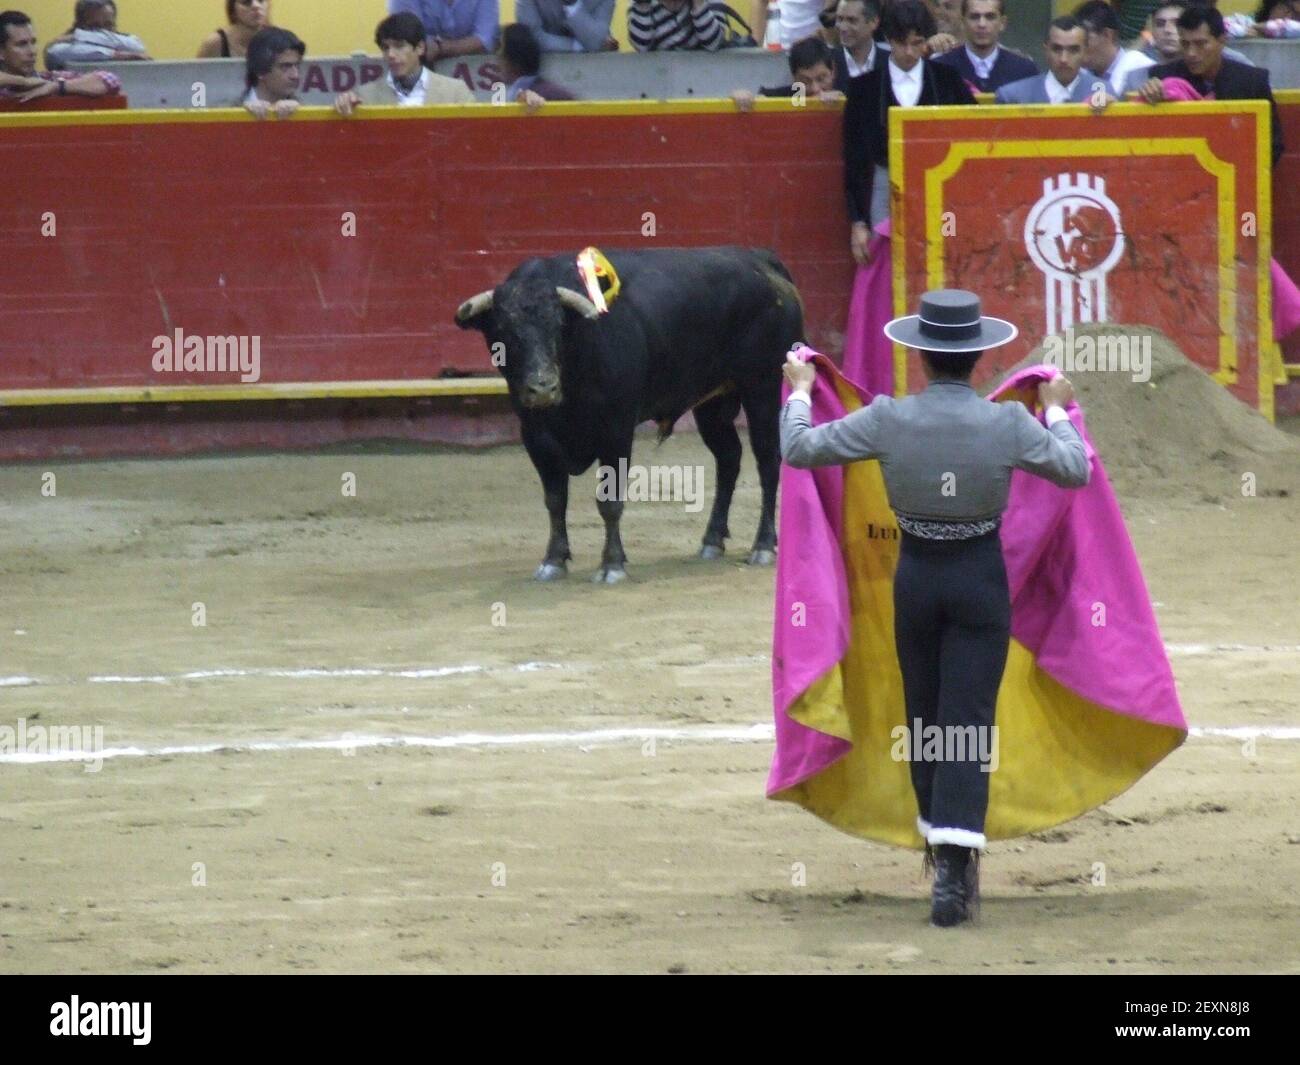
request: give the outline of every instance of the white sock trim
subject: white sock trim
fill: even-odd
[[[917,831],[922,838],[928,840],[929,835],[932,827],[929,822],[918,816],[916,822]]]
[[[986,847],[986,836],[982,833],[956,828],[941,828],[930,828],[925,835],[928,843],[933,846],[942,845],[951,845],[982,850]]]

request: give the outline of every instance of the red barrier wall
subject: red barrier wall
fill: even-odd
[[[838,112],[813,110],[743,115],[716,103],[572,105],[532,119],[512,108],[438,109],[448,117],[386,116],[344,121],[318,113],[259,123],[238,112],[151,112],[132,122],[95,121],[112,116],[58,116],[62,122],[2,127],[0,166],[11,179],[0,212],[7,253],[0,265],[0,389],[234,382],[236,375],[155,373],[155,336],[259,335],[263,382],[428,378],[448,369],[492,371],[483,338],[452,325],[454,309],[463,298],[497,283],[523,258],[595,245],[618,246],[745,244],[772,246],[784,257],[807,301],[811,343],[837,350],[851,271],[841,194]],[[56,236],[41,235],[47,212],[57,221]]]
[[[842,204],[838,112],[767,104],[772,110],[741,116],[727,102],[548,105],[547,114],[530,118],[510,109],[390,111],[346,122],[312,109],[284,122],[257,123],[239,112],[93,112],[0,116],[0,164],[8,183],[0,204],[0,390],[234,382],[232,375],[154,373],[154,338],[180,328],[188,335],[259,335],[262,378],[274,382],[429,378],[449,369],[490,371],[481,337],[455,329],[450,317],[462,297],[498,282],[522,257],[595,245],[743,243],[773,246],[789,264],[807,303],[810,343],[838,354],[852,273]],[[1300,186],[1300,92],[1279,93],[1288,150],[1275,180],[1274,243],[1277,257],[1300,278],[1300,225],[1294,190]],[[27,442],[15,452],[6,433],[0,455],[94,452],[94,441],[72,441],[79,419],[60,418],[53,437],[43,434],[40,416],[0,411],[0,426],[28,425]],[[159,446],[183,451],[187,430],[179,422]],[[253,413],[249,404],[231,404],[231,422]],[[345,211],[356,216],[356,236],[343,236]],[[642,236],[645,212],[654,213],[655,236]],[[56,224],[53,236],[41,235],[47,213]],[[1291,361],[1300,362],[1299,337],[1290,345]]]
[[[24,103],[12,98],[0,98],[0,112],[94,111],[113,110],[123,110],[127,108],[127,98],[120,94],[106,96],[90,97],[72,95],[60,97],[45,97]]]

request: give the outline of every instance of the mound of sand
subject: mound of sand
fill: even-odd
[[[1300,442],[1245,405],[1182,354],[1181,350],[1162,332],[1145,326],[1107,324],[1075,327],[1075,336],[1151,338],[1150,377],[1145,381],[1135,381],[1132,373],[1118,370],[1073,371],[1068,374],[1076,389],[1091,437],[1119,494],[1146,498],[1166,493],[1220,503],[1222,497],[1243,498],[1243,474],[1253,473],[1257,496],[1285,496],[1300,493]],[[1014,370],[1046,361],[1042,345],[987,386],[989,391]]]

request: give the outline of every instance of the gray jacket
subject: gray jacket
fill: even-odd
[[[799,469],[868,459],[880,460],[891,508],[901,515],[921,520],[974,521],[998,518],[1006,507],[1012,469],[1023,469],[1065,488],[1081,487],[1089,482],[1090,466],[1081,436],[1069,421],[1059,421],[1048,431],[1020,402],[991,402],[980,397],[969,384],[953,381],[933,381],[923,392],[897,400],[885,395],[841,419],[811,428],[809,405],[799,401],[787,403],[780,418],[781,453],[786,463]]]
[[[578,0],[578,8],[571,17],[565,10],[566,4],[561,0],[516,0],[516,20],[533,30],[544,52],[575,51],[575,41],[582,45],[580,50],[592,52],[602,50],[606,38],[610,36],[615,0]]]
[[[1050,103],[1045,78],[1055,76],[1050,73],[1038,74],[1006,84],[997,89],[995,93],[995,102],[1001,104],[1045,104]],[[1083,103],[1088,101],[1091,90],[1091,83],[1096,80],[1090,75],[1077,77],[1068,102]]]

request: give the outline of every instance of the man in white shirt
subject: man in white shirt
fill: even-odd
[[[246,59],[246,93],[242,100],[243,107],[257,119],[264,119],[273,113],[279,120],[291,117],[300,106],[297,97],[301,76],[301,67],[306,45],[292,32],[279,27],[266,27],[253,36],[249,44]]]
[[[819,35],[821,28],[820,17],[824,0],[779,0],[780,36],[780,43],[783,50],[788,51],[795,43],[808,37]]]
[[[834,89],[844,92],[849,79],[860,76],[874,69],[888,51],[888,44],[877,44],[873,37],[880,21],[880,0],[840,0],[836,8],[835,24],[840,43],[834,54]]]
[[[1049,25],[1045,48],[1046,57],[1049,69],[1047,75],[1033,75],[1005,85],[996,91],[995,98],[996,103],[1025,104],[1088,102],[1092,79],[1081,77],[1086,34],[1082,25],[1072,16],[1054,19]]]
[[[1074,17],[1083,24],[1086,34],[1084,65],[1088,72],[1106,82],[1107,89],[1113,97],[1123,97],[1130,72],[1154,65],[1153,61],[1140,52],[1122,48],[1119,42],[1120,27],[1116,12],[1103,0],[1089,0],[1074,11]]]
[[[851,253],[860,264],[868,261],[869,230],[889,216],[890,194],[888,175],[888,112],[890,108],[958,104],[973,105],[975,101],[964,80],[955,70],[923,59],[936,30],[933,16],[922,0],[893,0],[884,17],[885,35],[891,47],[888,62],[861,77],[849,80],[843,126],[846,197],[851,226]]]
[[[408,11],[386,17],[377,27],[375,39],[388,69],[385,77],[362,85],[358,90],[339,94],[335,101],[335,110],[348,117],[361,105],[402,106],[420,106],[442,103],[473,103],[475,98],[469,88],[460,80],[435,74],[423,65],[426,49],[424,26],[418,17]]]
[[[1032,60],[1016,51],[1001,46],[1000,40],[1008,25],[1004,0],[962,0],[961,10],[965,24],[966,44],[940,56],[934,61],[951,66],[961,74],[974,91],[990,94],[1006,84],[1038,74],[1038,67]]]

